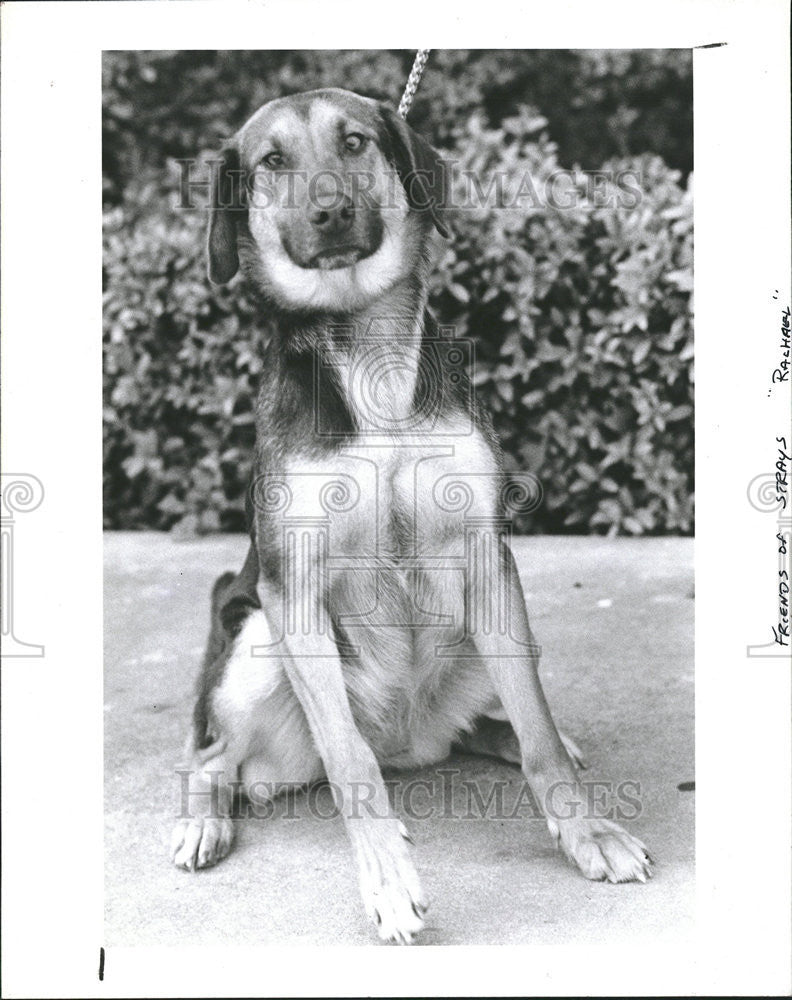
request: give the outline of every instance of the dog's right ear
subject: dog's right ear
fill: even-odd
[[[451,236],[446,217],[445,206],[450,181],[448,166],[433,147],[417,133],[388,105],[383,102],[379,106],[386,155],[395,166],[400,180],[405,189],[411,207],[426,212],[440,235],[447,239]]]
[[[211,214],[208,235],[208,272],[210,280],[216,284],[227,283],[239,270],[239,260],[237,244],[237,221],[244,206],[243,198],[244,186],[242,182],[239,152],[233,147],[225,147],[217,160],[212,161],[213,176],[211,202]]]

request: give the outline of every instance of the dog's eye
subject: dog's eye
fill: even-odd
[[[361,150],[367,141],[365,136],[358,133],[351,133],[346,136],[344,141],[346,149],[352,152],[357,152]]]
[[[274,151],[265,155],[261,160],[261,164],[269,168],[274,169],[283,166],[284,160],[283,156],[280,152]]]

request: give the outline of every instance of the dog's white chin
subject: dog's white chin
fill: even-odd
[[[383,240],[378,249],[369,256],[344,266],[327,268],[304,268],[295,263],[281,245],[260,253],[261,266],[270,286],[285,305],[305,309],[324,309],[336,312],[363,308],[382,295],[406,275],[402,239],[386,230]]]

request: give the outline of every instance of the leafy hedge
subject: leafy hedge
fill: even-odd
[[[494,130],[482,130],[474,120],[458,151],[458,168],[480,178],[506,174],[506,189],[517,190],[526,172],[533,178],[527,206],[475,209],[457,212],[455,237],[434,280],[433,306],[461,335],[475,337],[478,347],[474,380],[494,419],[510,468],[532,470],[542,481],[545,504],[523,528],[544,531],[603,531],[628,534],[693,532],[693,335],[691,314],[693,217],[692,191],[679,186],[679,175],[654,156],[606,163],[606,182],[592,189],[590,175],[560,175],[568,184],[559,190],[555,150],[540,132],[545,120],[526,113]],[[640,192],[633,189],[634,178],[640,178]]]
[[[681,174],[650,154],[605,162],[606,177],[592,190],[591,176],[582,172],[559,174],[559,155],[544,118],[524,106],[494,124],[486,109],[464,114],[438,145],[455,164],[455,203],[453,237],[433,277],[431,303],[440,321],[477,340],[474,383],[494,416],[510,469],[534,471],[543,484],[544,503],[517,527],[535,532],[689,533],[693,530],[692,194]],[[176,169],[149,165],[142,141],[137,169],[116,191],[111,170],[105,222],[105,523],[108,528],[177,528],[185,531],[244,530],[244,494],[251,468],[254,400],[262,347],[271,332],[236,278],[229,288],[212,289],[205,276],[204,245],[205,211],[175,211]],[[511,208],[469,199],[471,175],[486,189],[496,172],[506,181],[500,205],[529,177],[532,196]],[[122,145],[114,139],[107,151],[115,155]],[[241,122],[248,110],[227,120]]]
[[[610,157],[654,153],[686,176],[693,164],[692,97],[691,50],[449,50],[433,50],[410,113],[410,122],[440,147],[448,147],[474,111],[482,115],[487,126],[498,127],[526,104],[540,109],[546,120],[561,163],[595,169]],[[264,102],[285,94],[327,86],[343,86],[375,98],[398,103],[415,53],[402,50],[276,50],[272,51],[139,51],[105,52],[103,63],[103,154],[106,202],[119,203],[128,184],[148,166],[160,171],[167,159],[194,156],[199,150],[213,148]]]

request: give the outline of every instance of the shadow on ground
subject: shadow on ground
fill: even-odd
[[[645,841],[656,860],[656,876],[649,884],[612,885],[587,882],[554,849],[544,826],[522,794],[518,769],[486,759],[458,756],[441,766],[399,777],[402,807],[406,780],[414,786],[407,823],[416,842],[415,860],[431,902],[423,944],[593,943],[613,940],[687,937],[692,929],[694,877],[694,794],[677,786],[693,780],[693,541],[686,539],[529,538],[516,539],[514,548],[537,640],[543,647],[542,680],[558,726],[576,738],[589,764],[585,779],[616,784],[630,780],[626,795],[634,800],[639,787],[640,815],[624,825]],[[208,625],[208,594],[218,573],[241,565],[248,539],[234,535],[180,542],[159,533],[107,534],[105,545],[105,619],[106,945],[309,943],[367,944],[377,942],[364,917],[351,856],[339,818],[318,819],[305,795],[297,795],[270,817],[241,821],[233,854],[215,868],[192,875],[172,868],[167,851],[180,789],[174,771],[187,733],[192,689]],[[329,814],[333,806],[325,787],[311,803]],[[493,802],[485,818],[474,791]]]

